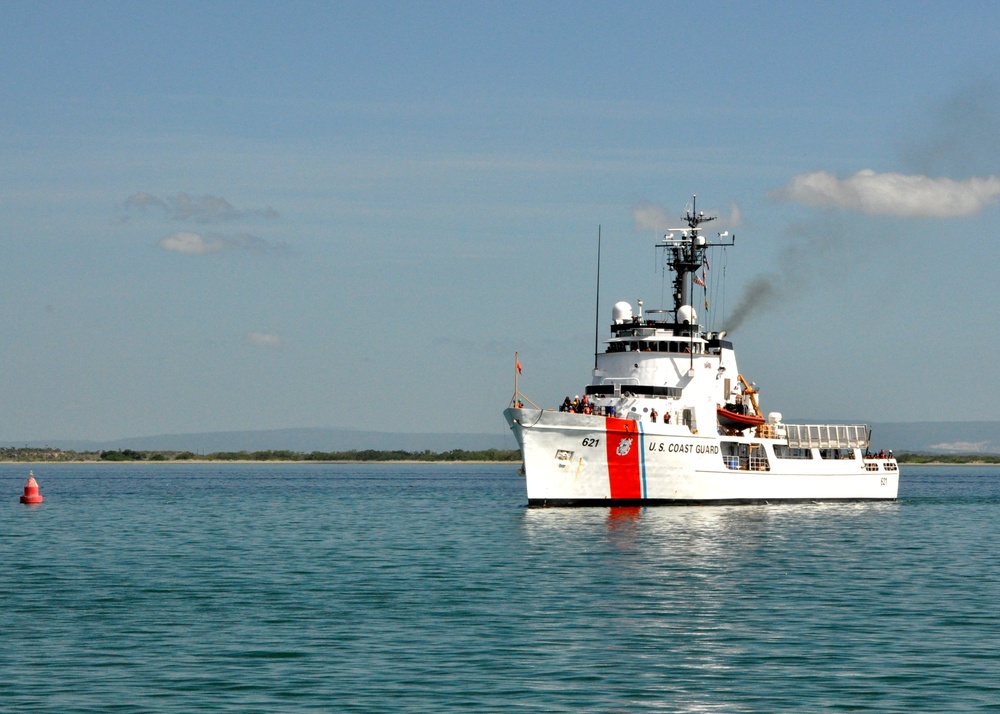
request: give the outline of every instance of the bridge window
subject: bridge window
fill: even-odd
[[[781,459],[812,459],[812,450],[808,448],[795,448],[780,444],[776,444],[774,448],[775,457]]]

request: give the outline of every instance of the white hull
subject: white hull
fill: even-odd
[[[889,500],[897,498],[899,474],[895,459],[867,457],[871,433],[865,424],[786,424],[778,411],[762,412],[758,387],[741,374],[727,330],[707,331],[698,320],[695,304],[709,309],[709,251],[733,248],[736,238],[723,231],[714,242],[702,234],[702,224],[716,219],[696,210],[694,197],[684,216],[685,227],[673,228],[656,244],[670,273],[673,303],[668,309],[644,309],[643,301],[615,303],[605,350],[595,347],[593,376],[580,397],[565,397],[559,411],[540,410],[519,392],[520,361],[515,352],[514,395],[505,416],[522,450],[529,505],[663,504]]]
[[[753,503],[791,501],[895,500],[898,492],[898,467],[894,459],[866,459],[859,448],[839,450],[839,458],[822,458],[833,450],[808,449],[810,458],[778,458],[774,447],[788,445],[788,439],[695,434],[686,426],[512,407],[504,413],[522,450],[529,505],[689,504],[694,503]],[[752,456],[739,458],[740,451]]]

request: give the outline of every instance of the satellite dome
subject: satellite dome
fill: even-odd
[[[677,311],[677,318],[679,323],[695,324],[697,320],[697,314],[693,307],[689,305],[682,305]]]
[[[622,324],[631,320],[633,316],[632,307],[627,301],[618,301],[613,307],[613,324]]]

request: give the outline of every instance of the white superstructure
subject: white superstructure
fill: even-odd
[[[674,229],[660,243],[674,277],[674,309],[645,311],[626,302],[615,303],[605,352],[597,354],[593,378],[582,400],[555,410],[524,407],[516,386],[512,406],[503,412],[522,450],[529,505],[683,504],[896,499],[898,491],[898,466],[893,458],[868,458],[869,432],[865,425],[785,425],[779,413],[761,414],[755,387],[740,374],[732,344],[723,332],[704,332],[692,303],[693,284],[710,248],[734,245],[723,234],[712,244],[702,234],[700,224],[712,220],[692,207],[685,215],[688,228]]]

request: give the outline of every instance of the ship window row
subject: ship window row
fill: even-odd
[[[834,448],[830,449],[819,449],[820,458],[830,460],[834,460],[855,459],[855,450],[847,448]]]
[[[809,448],[801,448],[791,447],[781,444],[775,444],[774,449],[775,457],[781,459],[801,459],[805,460],[812,459],[812,450]]]
[[[774,454],[776,458],[783,459],[801,459],[805,460],[813,458],[813,449],[806,447],[791,447],[781,444],[774,444]],[[829,448],[827,449],[819,449],[818,452],[821,459],[830,460],[839,460],[852,459],[856,458],[856,453],[854,449],[848,448]]]
[[[703,345],[699,342],[667,341],[617,341],[609,343],[607,353],[626,352],[655,352],[681,354],[701,354]]]
[[[898,472],[898,464],[892,461],[865,461],[864,466],[865,470],[871,472],[877,472],[881,470],[889,472]]]
[[[650,396],[680,398],[682,394],[682,389],[677,387],[640,385],[630,384],[622,384],[620,390],[621,396]],[[615,384],[604,384],[600,385],[590,385],[586,387],[585,393],[590,396],[614,396],[615,390]]]

